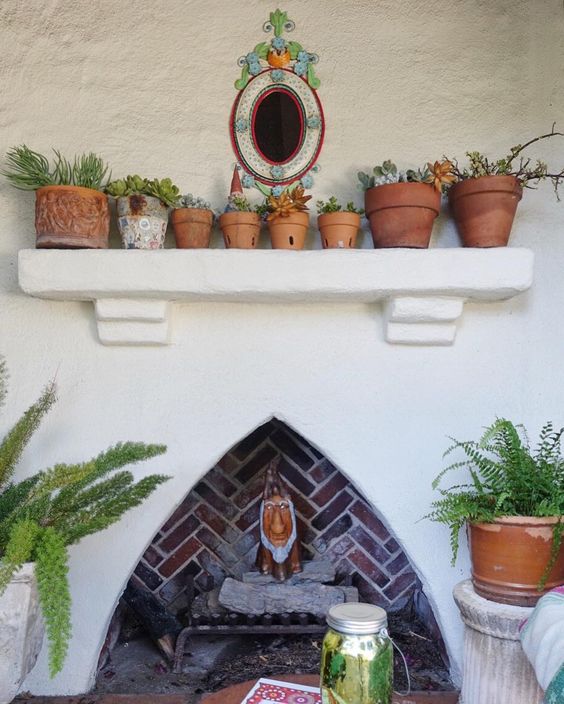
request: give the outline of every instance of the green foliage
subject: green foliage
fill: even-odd
[[[23,145],[11,148],[6,155],[6,159],[9,169],[1,172],[16,188],[24,190],[36,190],[41,187],[52,185],[69,185],[80,186],[97,190],[103,190],[108,168],[102,158],[93,153],[75,156],[72,163],[57,150],[53,150],[54,156],[52,168],[47,157]]]
[[[155,179],[150,180],[136,175],[129,175],[123,179],[117,179],[111,182],[106,186],[105,191],[108,195],[116,198],[121,197],[126,197],[132,195],[143,195],[156,197],[164,204],[170,207],[177,207],[180,196],[180,192],[177,186],[173,184],[170,178],[165,178],[161,180]]]
[[[316,205],[318,214],[325,214],[342,211],[364,215],[364,209],[357,209],[352,201],[346,203],[344,210],[343,208],[335,196],[331,196],[328,201],[317,200]]]
[[[279,8],[274,12],[270,12],[270,22],[273,27],[275,36],[278,37],[282,34],[284,27],[285,23],[289,20],[286,12],[282,12]]]
[[[141,503],[167,476],[149,475],[136,482],[130,471],[116,471],[127,465],[165,453],[165,446],[131,442],[119,443],[86,462],[74,464],[58,464],[17,483],[11,483],[15,466],[32,435],[55,400],[55,387],[51,384],[44,391],[36,403],[29,408],[0,443],[0,593],[4,590],[14,573],[24,562],[35,561],[39,595],[50,645],[50,670],[53,677],[62,667],[70,634],[70,598],[67,575],[67,546],[90,534],[104,529],[119,520],[125,512]],[[6,366],[0,362],[0,399],[4,399],[6,383]]]
[[[201,197],[191,194],[187,194],[179,197],[178,202],[176,208],[187,208],[204,209],[211,210],[211,206],[210,202]]]
[[[249,201],[245,196],[230,196],[229,203],[233,210],[241,212],[253,212],[253,207]]]
[[[558,198],[558,189],[564,178],[564,169],[554,173],[550,173],[547,164],[540,160],[533,161],[529,158],[523,156],[524,150],[534,143],[557,136],[564,136],[564,133],[556,132],[553,124],[551,132],[535,137],[523,144],[519,144],[510,148],[507,155],[497,160],[491,160],[480,152],[476,151],[467,151],[468,165],[463,168],[459,167],[458,160],[452,159],[454,166],[453,172],[458,181],[490,175],[507,175],[516,177],[523,187],[530,187],[530,183],[537,185],[541,181],[550,180]]]
[[[472,482],[439,489],[442,498],[432,502],[432,510],[426,517],[449,526],[454,565],[458,550],[460,529],[467,521],[490,522],[499,516],[530,516],[562,518],[564,513],[564,459],[561,454],[561,440],[564,429],[555,430],[550,422],[546,423],[541,430],[537,447],[531,448],[523,426],[515,426],[510,420],[498,419],[488,427],[478,441],[455,441],[445,452],[445,456],[455,451],[462,451],[465,458],[446,467],[433,481],[433,489],[438,488],[445,474],[453,470],[467,469]],[[547,565],[540,588],[545,581],[557,557],[561,542],[564,524],[560,522],[555,524],[551,562]]]

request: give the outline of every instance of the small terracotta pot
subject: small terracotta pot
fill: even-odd
[[[210,244],[213,215],[212,211],[208,209],[190,208],[179,208],[172,211],[171,217],[177,248],[208,248]]]
[[[219,218],[219,224],[222,231],[226,248],[256,249],[259,239],[261,222],[260,217],[257,213],[249,212],[234,211],[222,214]]]
[[[507,246],[517,207],[524,191],[515,176],[485,176],[477,178],[472,178],[461,181],[450,188],[448,196],[451,210],[464,247],[488,247]]]
[[[370,225],[375,248],[407,247],[412,248],[428,248],[434,221],[439,214],[441,194],[429,184],[407,182],[381,185],[365,191],[365,209]]]
[[[558,518],[516,517],[500,517],[491,523],[471,523],[468,527],[468,535],[472,564],[472,579],[475,591],[484,598],[502,603],[524,606],[533,606],[544,593],[564,582],[564,542],[560,549],[559,556],[550,574],[543,592],[538,592],[537,586],[550,559],[553,527]]]
[[[278,216],[272,220],[267,221],[273,249],[287,249],[300,250],[304,248],[309,222],[309,214],[305,212],[295,212],[286,217]]]
[[[110,225],[110,216],[107,196],[102,192],[92,189],[74,186],[55,185],[40,188],[36,191],[35,222],[37,248],[107,248]]]
[[[360,215],[356,213],[346,212],[339,212],[329,213],[318,215],[318,226],[321,235],[322,245],[324,249],[335,248],[351,248],[355,247],[358,230],[360,227]]]
[[[142,195],[132,195],[117,198],[118,228],[120,232],[124,248],[129,249],[159,249],[163,248],[168,221],[168,208],[157,197]]]

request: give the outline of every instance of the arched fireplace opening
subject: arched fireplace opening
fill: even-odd
[[[227,452],[189,492],[156,534],[131,575],[125,597],[133,590],[150,596],[157,608],[173,615],[180,624],[197,623],[204,603],[208,604],[226,578],[242,579],[244,574],[253,571],[260,538],[259,513],[266,468],[274,458],[280,458],[279,471],[294,501],[303,561],[330,562],[336,574],[334,584],[351,586],[358,590],[358,599],[382,606],[401,629],[408,631],[431,651],[432,663],[421,662],[422,667],[439,671],[435,689],[448,682],[446,655],[439,628],[414,570],[406,554],[382,518],[344,474],[305,439],[280,420],[274,418],[259,427]],[[101,656],[99,683],[107,685],[115,666],[108,664],[111,650],[122,631],[122,640],[129,637],[136,618],[131,601],[122,599],[112,620]],[[277,674],[269,670],[257,671],[256,676]],[[299,622],[294,618],[294,632],[287,636],[294,639]]]

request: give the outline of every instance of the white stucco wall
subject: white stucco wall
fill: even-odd
[[[498,414],[524,422],[534,434],[547,418],[564,424],[562,358],[564,331],[560,320],[564,294],[564,204],[556,203],[549,186],[524,194],[511,243],[535,250],[536,279],[531,292],[507,303],[468,306],[453,348],[404,348],[386,344],[372,306],[188,304],[175,309],[175,345],[163,349],[106,348],[97,343],[91,304],[49,302],[25,297],[17,287],[17,250],[33,246],[33,195],[16,191],[2,181],[0,185],[0,352],[6,356],[11,374],[11,394],[0,423],[3,432],[50,378],[57,376],[60,400],[24,455],[20,477],[56,462],[85,459],[119,439],[167,442],[169,454],[137,468],[137,475],[159,470],[174,478],[115,528],[87,539],[70,552],[74,634],[64,672],[51,682],[47,677],[45,652],[24,686],[36,693],[79,694],[92,684],[97,655],[117,597],[152,534],[198,478],[232,445],[273,414],[296,428],[356,482],[394,530],[417,569],[434,606],[455,665],[460,663],[461,628],[451,593],[454,584],[469,574],[466,552],[451,569],[447,530],[428,522],[416,522],[432,501],[431,480],[441,467],[448,436],[473,437]],[[115,177],[129,172],[172,177],[184,190],[204,195],[220,208],[234,163],[227,127],[238,70],[235,61],[261,40],[261,26],[275,4],[257,0],[237,4],[213,0],[133,2],[47,0],[28,3],[6,0],[0,5],[0,152],[23,141],[39,150],[99,151],[111,162]],[[314,197],[360,198],[355,188],[356,171],[391,157],[402,167],[475,148],[502,155],[509,146],[549,129],[555,119],[564,129],[564,11],[560,0],[463,0],[353,0],[289,0],[282,6],[296,23],[295,37],[319,55],[320,94],[328,122]],[[451,246],[457,242],[451,223],[443,216],[435,228],[434,246]],[[538,151],[563,165],[564,140]]]

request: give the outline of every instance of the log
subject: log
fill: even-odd
[[[182,625],[178,620],[175,615],[171,613],[161,601],[149,591],[136,586],[130,582],[126,588],[122,597],[126,604],[134,611],[152,639],[166,657],[170,660],[174,660],[174,647],[177,635],[182,629]]]

